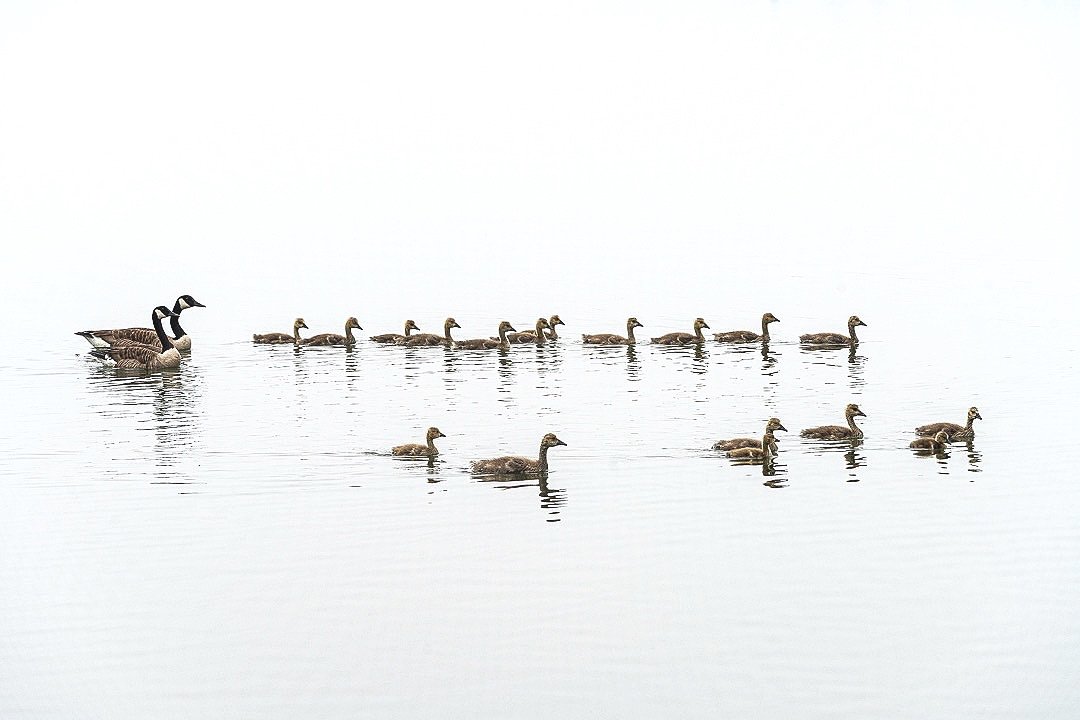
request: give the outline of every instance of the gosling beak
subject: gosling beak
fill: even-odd
[[[787,428],[782,425],[778,425],[777,429],[783,431],[787,432],[788,431]]]
[[[568,444],[561,440],[557,440],[555,444],[558,445],[566,446]]]

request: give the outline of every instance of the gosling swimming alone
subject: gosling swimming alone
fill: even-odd
[[[257,344],[283,344],[290,343],[298,346],[302,341],[299,332],[300,328],[309,329],[303,318],[296,318],[293,324],[293,332],[291,335],[286,333],[275,332],[253,335],[253,342]]]
[[[716,333],[713,334],[713,339],[719,342],[740,343],[756,342],[759,341],[766,343],[770,341],[768,325],[773,322],[780,322],[771,312],[767,312],[762,316],[761,323],[762,332],[760,334],[746,330],[739,330]]]
[[[858,316],[854,315],[849,317],[848,322],[848,335],[844,335],[839,333],[828,333],[830,332],[800,335],[800,342],[805,344],[814,345],[843,346],[855,346],[859,341],[855,331],[855,326],[867,326]]]
[[[620,336],[611,333],[591,334],[582,334],[582,340],[584,344],[610,345],[632,345],[636,344],[636,339],[634,335],[634,329],[638,327],[644,327],[634,316],[627,319],[626,327],[627,333],[626,337]]]
[[[398,456],[427,457],[434,457],[440,453],[434,444],[434,439],[442,437],[447,437],[436,427],[429,427],[426,433],[426,444],[409,443],[400,445],[393,447],[391,451],[393,455]]]
[[[804,429],[800,432],[800,436],[804,438],[828,440],[845,440],[856,439],[864,437],[864,432],[854,423],[854,418],[858,416],[866,417],[865,413],[861,411],[857,404],[852,403],[845,406],[845,418],[847,422],[847,426],[830,425]]]
[[[651,339],[651,342],[655,344],[672,345],[685,345],[698,343],[702,343],[705,339],[702,332],[702,328],[711,329],[703,318],[697,317],[693,324],[693,333],[679,332],[670,333]]]
[[[363,330],[356,317],[348,317],[345,322],[345,335],[333,333],[322,333],[300,341],[303,346],[352,346],[356,344],[356,339],[351,330],[356,329]]]
[[[538,460],[534,460],[530,458],[519,456],[506,456],[483,460],[473,461],[470,465],[472,472],[480,474],[528,474],[543,473],[548,471],[548,452],[549,448],[567,444],[552,433],[547,433],[541,440]]]

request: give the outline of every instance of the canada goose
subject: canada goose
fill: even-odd
[[[143,345],[159,351],[163,350],[156,332],[150,328],[127,328],[123,329],[82,331],[75,333],[85,338],[94,348],[105,348],[132,344]],[[170,321],[173,334],[171,341],[176,350],[187,352],[191,349],[191,338],[181,327],[178,321],[181,311],[194,307],[206,307],[189,295],[180,295],[174,304]]]
[[[356,339],[352,332],[353,329],[363,330],[355,317],[349,317],[345,322],[345,335],[333,333],[326,333],[318,334],[306,339],[302,340],[301,344],[305,346],[350,346],[355,345]]]
[[[556,313],[548,319],[549,326],[547,332],[547,338],[552,341],[557,340],[559,336],[556,331],[556,325],[566,325]]]
[[[749,446],[741,447],[730,450],[726,453],[727,457],[732,458],[738,458],[756,460],[767,460],[775,456],[777,452],[777,446],[773,435],[773,431],[767,426],[766,430],[758,446]]]
[[[426,444],[422,444],[412,443],[399,445],[392,448],[392,454],[396,456],[415,456],[434,457],[440,453],[434,444],[434,439],[446,436],[436,427],[431,427],[427,430],[426,437]]]
[[[258,344],[281,344],[290,343],[298,345],[302,342],[299,333],[300,328],[309,329],[303,318],[296,318],[293,325],[293,334],[275,332],[263,334],[253,334],[253,341]]]
[[[544,330],[550,327],[548,320],[544,318],[539,318],[536,322],[534,331],[515,332],[507,334],[507,341],[512,344],[534,344],[543,345],[550,337],[544,333]]]
[[[626,338],[612,333],[592,334],[583,334],[582,339],[584,344],[614,345],[633,345],[637,343],[634,334],[634,329],[638,327],[645,327],[634,317],[629,317],[626,324],[627,334]]]
[[[744,438],[746,437],[727,440],[719,440],[711,447],[715,450],[728,451],[742,448],[753,447],[761,448],[761,440],[756,438]],[[787,431],[778,418],[773,417],[768,420],[766,426],[766,433],[770,434],[776,430]],[[774,455],[778,451],[774,446],[772,451]]]
[[[378,343],[388,343],[399,344],[403,343],[410,338],[410,334],[412,330],[420,330],[413,320],[409,319],[405,321],[404,331],[404,335],[395,333],[389,333],[372,336],[368,339]]]
[[[695,319],[693,326],[695,333],[675,332],[666,334],[656,338],[652,338],[652,343],[656,344],[673,345],[684,345],[694,343],[701,343],[705,339],[702,333],[702,328],[708,329],[709,325],[700,317]]]
[[[730,342],[735,343],[756,342],[760,340],[764,343],[768,343],[770,339],[768,327],[770,323],[780,321],[771,312],[767,312],[762,317],[761,324],[762,330],[761,334],[755,333],[751,331],[743,330],[723,332],[713,334],[714,339],[719,342]]]
[[[845,335],[837,333],[827,333],[805,334],[800,336],[800,342],[808,344],[819,345],[856,345],[859,341],[854,330],[856,326],[867,326],[858,316],[852,315],[848,321],[848,329],[849,335]]]
[[[100,361],[121,369],[140,369],[155,371],[179,367],[181,357],[162,327],[161,320],[166,317],[172,317],[173,313],[165,306],[159,306],[152,312],[152,323],[163,349],[159,352],[148,346],[135,344],[116,347],[98,348],[91,350],[91,354]]]
[[[538,460],[519,456],[507,456],[484,460],[473,461],[470,466],[473,473],[496,474],[508,474],[541,473],[548,471],[547,453],[549,448],[567,444],[552,433],[548,433],[541,440]]]
[[[460,326],[453,317],[448,317],[444,324],[444,336],[430,333],[420,333],[411,336],[406,340],[402,341],[400,344],[411,347],[426,346],[436,346],[440,345],[451,347],[454,342],[451,336],[451,328],[460,328]]]
[[[973,423],[975,419],[983,419],[977,408],[973,406],[968,411],[967,416],[966,425],[962,426],[954,423],[944,422],[934,423],[922,426],[915,429],[916,434],[922,436],[931,436],[943,430],[949,434],[950,441],[965,440],[974,439],[974,433]]]
[[[486,338],[473,339],[455,342],[455,347],[459,349],[464,349],[473,350],[478,349],[485,350],[499,348],[508,348],[509,344],[507,340],[507,332],[516,330],[508,321],[502,320],[498,327],[498,340]]]
[[[829,440],[842,440],[862,438],[864,434],[862,430],[855,425],[853,417],[860,416],[865,417],[865,413],[861,411],[857,404],[851,403],[845,407],[845,416],[847,423],[847,427],[833,425],[808,428],[801,431],[800,436],[805,438]]]
[[[935,452],[935,453],[943,451],[946,445],[951,440],[949,435],[945,430],[940,430],[932,437],[920,437],[912,441],[908,446],[914,449]]]

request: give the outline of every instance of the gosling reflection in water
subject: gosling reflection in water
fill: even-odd
[[[974,448],[974,439],[970,438],[965,443],[965,447],[968,459],[969,466],[968,469],[969,472],[981,472],[979,465],[982,459],[981,453]]]
[[[859,482],[859,477],[854,471],[861,467],[867,467],[866,456],[858,452],[863,443],[862,439],[855,439],[844,443],[851,448],[844,454],[845,460],[850,479],[846,482]]]
[[[641,365],[638,356],[638,351],[634,345],[628,345],[626,348],[626,370],[628,380],[635,382],[640,380],[640,373]]]
[[[776,366],[778,358],[778,353],[772,351],[768,342],[763,342],[760,348],[760,352],[762,359],[762,365],[761,369],[763,374],[768,375],[773,375],[776,371]]]
[[[499,490],[511,490],[523,488],[537,488],[540,501],[540,509],[550,515],[546,522],[558,522],[560,510],[567,502],[567,496],[564,488],[551,488],[548,483],[549,473],[545,471],[539,473],[529,475],[513,474],[496,475],[477,478],[477,482],[488,484]]]

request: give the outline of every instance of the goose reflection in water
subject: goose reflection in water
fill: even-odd
[[[477,477],[475,482],[488,484],[498,490],[511,490],[523,488],[537,488],[540,501],[540,509],[548,514],[547,522],[557,522],[562,519],[558,517],[561,509],[568,502],[565,488],[551,488],[548,483],[549,475],[547,471],[528,475],[514,475],[508,474]]]
[[[634,345],[630,345],[626,347],[626,369],[627,379],[632,382],[636,382],[640,381],[641,362],[638,356],[638,351]]]
[[[968,439],[965,443],[965,449],[967,454],[969,466],[968,469],[969,472],[981,472],[982,470],[979,466],[982,459],[981,453],[974,448],[974,439]]]
[[[776,366],[778,361],[779,353],[772,349],[767,341],[760,345],[760,352],[762,360],[761,370],[763,375],[770,376],[775,375],[778,369]]]
[[[193,480],[189,474],[180,472],[179,467],[194,447],[199,427],[200,413],[198,408],[201,400],[201,383],[196,369],[188,368],[184,374],[177,372],[162,376],[153,401],[157,478],[156,484],[192,484]]]
[[[846,463],[846,469],[850,471],[849,474],[850,479],[846,482],[859,482],[859,477],[854,471],[859,468],[867,466],[866,458],[864,454],[857,451],[863,444],[862,438],[848,441],[842,444],[850,448],[844,455]]]
[[[782,488],[787,487],[789,478],[786,463],[777,462],[777,457],[770,454],[764,457],[751,458],[745,457],[738,457],[730,458],[730,465],[735,466],[756,466],[761,468],[761,474],[765,478],[764,485],[771,488]]]
[[[694,345],[694,353],[690,369],[692,373],[702,375],[706,373],[708,369],[708,364],[706,361],[706,356],[703,345],[699,343]]]
[[[848,369],[849,381],[851,389],[864,386],[865,384],[864,372],[865,368],[866,356],[857,353],[858,346],[853,346],[849,349],[848,358]]]

